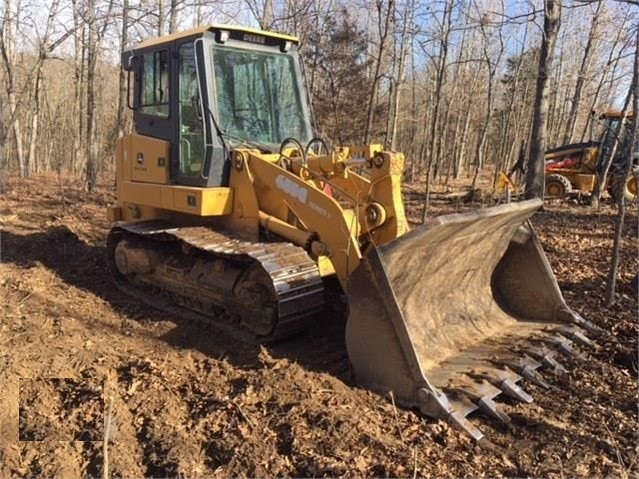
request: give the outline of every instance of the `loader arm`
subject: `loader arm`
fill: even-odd
[[[236,152],[234,162],[232,176],[251,176],[254,193],[259,211],[268,216],[288,224],[291,218],[295,218],[297,224],[291,224],[289,230],[277,230],[278,234],[297,243],[300,237],[317,244],[300,244],[300,246],[314,247],[318,253],[329,258],[339,279],[345,285],[347,278],[357,267],[361,259],[361,255],[357,239],[359,227],[357,218],[344,209],[331,197],[296,175],[263,158],[255,152]],[[303,231],[308,232],[307,236],[298,235]],[[267,219],[266,228],[270,225]]]
[[[231,175],[231,184],[251,185],[251,193],[243,189],[234,193],[236,198],[246,198],[243,202],[251,207],[236,208],[236,216],[260,218],[262,226],[305,248],[314,255],[328,258],[344,290],[347,290],[348,279],[361,263],[360,244],[371,241],[381,245],[394,239],[408,230],[401,197],[400,180],[403,163],[403,155],[381,152],[369,159],[369,179],[354,173],[348,165],[350,159],[342,154],[311,157],[305,166],[294,160],[295,167],[283,168],[277,157],[254,150],[235,150],[233,157],[233,169]]]

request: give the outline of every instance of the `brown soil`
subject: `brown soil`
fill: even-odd
[[[507,428],[480,416],[472,417],[489,439],[477,444],[448,425],[393,406],[391,399],[357,388],[351,380],[346,352],[338,331],[318,327],[306,335],[270,346],[241,345],[212,327],[148,307],[120,293],[106,272],[104,242],[108,226],[104,206],[114,198],[105,188],[90,196],[71,184],[62,191],[53,177],[10,181],[0,200],[0,477],[37,476],[102,476],[107,458],[110,475],[123,477],[270,476],[391,476],[628,477],[637,475],[637,305],[629,282],[637,270],[637,209],[632,207],[626,223],[616,305],[605,307],[605,278],[610,264],[615,208],[605,204],[598,213],[585,206],[551,203],[533,220],[569,305],[613,335],[599,340],[585,360],[565,360],[569,373],[544,375],[553,387],[549,392],[527,383],[536,402],[526,405],[505,401],[503,407],[513,420]],[[414,221],[420,216],[420,196],[407,190],[409,214]],[[435,200],[433,212],[449,211],[467,206]]]

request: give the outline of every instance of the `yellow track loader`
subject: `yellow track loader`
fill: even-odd
[[[265,341],[290,336],[319,321],[332,297],[326,292],[336,283],[348,302],[346,345],[357,384],[383,394],[391,392],[398,403],[452,423],[479,441],[483,434],[466,416],[477,409],[500,421],[509,420],[492,399],[502,393],[526,402],[533,400],[517,383],[523,378],[546,387],[538,367],[562,368],[557,356],[589,342],[584,333],[595,328],[567,306],[529,220],[542,202],[530,201],[440,217],[409,231],[401,195],[404,156],[376,145],[331,147],[313,135],[312,115],[295,37],[251,29],[224,25],[199,28],[144,42],[123,53],[123,68],[128,72],[129,102],[134,118],[135,132],[118,140],[116,155],[117,204],[108,207],[108,216],[114,224],[107,241],[109,267],[119,286],[159,307],[177,307],[245,336]]]

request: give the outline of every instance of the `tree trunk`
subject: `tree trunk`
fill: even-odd
[[[42,70],[42,60],[38,61],[34,74],[32,102],[33,110],[31,120],[31,128],[29,142],[29,148],[26,165],[28,172],[32,173],[38,170],[36,162],[36,147],[39,142],[39,121],[41,106],[41,92]]]
[[[415,63],[415,53],[411,43],[410,51],[411,73],[411,120],[409,129],[410,141],[408,152],[410,167],[407,180],[411,182],[415,180],[416,169],[417,165],[417,139],[417,112],[418,110],[417,105]]]
[[[23,144],[23,134],[18,109],[18,100],[16,96],[15,75],[16,60],[15,56],[16,38],[16,26],[19,20],[20,5],[13,6],[11,0],[5,0],[5,12],[2,18],[2,31],[3,35],[0,41],[0,52],[2,56],[6,79],[6,90],[10,119],[9,124],[13,135],[15,146],[15,155],[17,159],[19,176],[23,177],[27,175]]]
[[[426,190],[424,195],[425,199],[422,214],[422,223],[426,221],[429,198],[431,170],[433,164],[436,160],[435,155],[436,139],[436,135],[440,134],[439,129],[439,112],[441,103],[442,89],[445,81],[446,65],[449,44],[449,37],[451,28],[452,8],[452,0],[446,0],[444,3],[444,8],[442,16],[442,35],[439,46],[440,48],[436,69],[436,82],[434,94],[435,98],[430,125],[430,133],[428,153],[428,162],[426,166]]]
[[[571,103],[571,107],[563,140],[564,145],[574,141],[575,131],[577,121],[577,117],[580,110],[582,94],[586,76],[589,70],[593,45],[597,31],[599,22],[599,16],[603,2],[596,3],[596,9],[593,17],[587,42],[584,51]]]
[[[404,12],[400,47],[398,56],[399,56],[397,71],[396,82],[393,94],[392,115],[390,123],[390,136],[388,144],[389,148],[394,151],[397,147],[397,139],[398,121],[401,96],[401,88],[404,82],[406,57],[407,55],[407,45],[410,41],[408,37],[408,28],[410,24],[412,28],[414,4],[413,0],[406,1]]]
[[[619,182],[617,186],[618,190],[616,195],[618,199],[618,215],[615,227],[615,233],[613,243],[613,251],[611,265],[607,280],[607,289],[606,287],[608,305],[612,305],[615,301],[616,285],[616,281],[618,274],[618,268],[620,257],[624,223],[626,210],[624,190],[625,188],[625,179],[630,175],[633,164],[632,158],[639,150],[639,118],[637,114],[639,111],[639,29],[637,29],[636,38],[634,60],[633,78],[630,90],[628,94],[628,99],[633,98],[632,104],[635,115],[630,141],[627,142],[627,149],[624,153],[624,157],[627,158],[624,180]],[[627,100],[624,110],[624,118],[628,111],[630,102]],[[636,281],[636,276],[632,281]]]
[[[74,50],[75,54],[74,63],[74,97],[73,114],[75,125],[75,133],[73,136],[73,153],[71,169],[75,177],[78,177],[81,170],[81,166],[85,164],[85,160],[81,162],[84,150],[86,111],[84,107],[85,103],[85,68],[86,46],[85,37],[87,28],[77,4],[77,0],[73,0],[74,7],[73,14],[75,30],[74,39]]]
[[[544,157],[546,145],[546,134],[548,111],[548,74],[552,67],[553,53],[561,21],[561,0],[546,0],[545,4],[544,27],[543,36],[541,44],[535,97],[530,149],[526,179],[525,199],[538,198],[543,198],[544,194],[545,172],[545,164]]]
[[[602,90],[605,83],[608,71],[611,65],[613,66],[613,72],[623,53],[624,48],[623,45],[615,60],[615,49],[622,41],[627,31],[626,26],[626,22],[630,20],[629,16],[627,20],[625,18],[621,28],[617,29],[613,43],[603,70],[598,73],[599,81],[596,89],[592,97],[591,106],[589,111],[593,111],[595,108]],[[584,126],[581,136],[582,141],[587,135],[589,124],[592,120],[589,116],[589,121]]]
[[[168,33],[171,34],[176,32],[178,27],[178,0],[170,0],[169,23],[169,29]]]
[[[118,137],[121,137],[125,135],[127,130],[125,123],[127,103],[127,77],[128,73],[123,68],[119,68],[119,89],[118,104],[117,119]],[[127,47],[129,42],[128,33],[129,0],[123,0],[122,8],[121,49],[122,50]]]
[[[87,65],[86,88],[86,143],[85,147],[86,163],[86,171],[85,184],[88,192],[92,192],[97,180],[97,159],[95,155],[96,129],[96,97],[95,86],[97,62],[97,30],[94,0],[90,0],[88,6],[89,10],[89,16],[87,44]]]
[[[5,177],[8,170],[8,165],[6,164],[4,155],[5,151],[5,139],[4,126],[2,121],[0,121],[0,194],[4,192],[5,181]],[[3,111],[4,106],[2,96],[0,96],[0,112]]]
[[[493,98],[494,80],[498,66],[504,51],[504,43],[501,35],[501,31],[498,32],[499,44],[499,50],[495,59],[491,57],[489,37],[483,22],[481,22],[480,27],[483,40],[483,54],[488,73],[487,78],[487,83],[486,106],[485,116],[481,124],[475,151],[475,171],[472,183],[472,190],[474,191],[476,187],[476,182],[480,171],[484,166],[484,162],[488,132],[491,124],[493,112]]]
[[[157,36],[159,37],[164,34],[164,24],[166,20],[166,14],[164,0],[159,0],[157,3],[157,15],[158,21],[157,26]]]
[[[25,156],[24,157],[23,138],[21,124],[18,117],[18,113],[16,97],[15,93],[12,88],[8,92],[8,97],[9,109],[12,120],[11,122],[16,151],[15,153],[18,161],[18,169],[20,177],[26,177],[27,175]]]
[[[501,144],[499,150],[498,167],[498,171],[507,171],[511,163],[511,159],[514,159],[514,153],[519,141],[518,135],[517,121],[515,109],[515,103],[521,78],[521,73],[526,46],[526,40],[528,36],[528,24],[526,24],[521,49],[518,55],[519,61],[516,62],[513,74],[513,81],[512,90],[508,100],[508,107],[504,124],[505,125],[504,132],[501,138]]]
[[[380,40],[378,51],[375,60],[373,77],[369,94],[369,99],[367,113],[367,121],[364,138],[364,144],[368,144],[371,142],[378,85],[381,78],[380,74],[383,62],[383,58],[386,47],[386,42],[395,9],[394,0],[388,0],[388,5],[385,16],[382,16],[384,0],[377,0],[379,40]]]
[[[548,82],[549,86],[547,91],[549,108],[548,106],[547,122],[545,136],[546,143],[545,148],[556,145],[560,142],[559,137],[563,132],[565,127],[565,95],[561,95],[562,80],[564,80],[564,48],[566,41],[566,31],[558,38],[560,47],[555,49],[552,61],[554,66],[549,72]]]
[[[269,30],[272,25],[274,15],[273,8],[273,0],[264,0],[264,8],[261,17],[259,21],[261,29],[265,30]]]

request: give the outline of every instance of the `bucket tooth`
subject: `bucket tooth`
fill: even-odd
[[[505,423],[509,422],[510,418],[506,414],[499,410],[493,398],[499,395],[502,391],[486,380],[484,380],[480,383],[474,381],[460,388],[460,392],[468,397],[470,401],[476,403],[480,411],[492,418]]]
[[[531,347],[525,350],[538,360],[544,366],[560,372],[567,372],[566,368],[554,358],[556,354],[554,351],[548,350],[547,348]]]
[[[444,418],[450,414],[453,410],[451,403],[447,395],[437,388],[427,383],[427,387],[420,388],[417,393],[417,405],[422,413],[433,418]]]
[[[545,389],[550,389],[550,385],[542,379],[536,371],[543,365],[525,353],[522,357],[506,362],[506,365],[521,375],[525,379],[534,384]]]
[[[478,401],[479,410],[488,416],[494,419],[503,423],[509,423],[511,419],[507,414],[500,410],[495,402],[491,399],[484,397]]]
[[[434,418],[443,419],[456,429],[467,434],[475,440],[478,441],[484,437],[483,433],[465,417],[480,408],[475,404],[465,397],[460,397],[450,398],[439,389],[430,387],[426,387],[418,390],[418,397],[419,407],[422,413]]]
[[[480,441],[484,436],[484,434],[466,418],[464,414],[460,412],[452,412],[446,419],[447,422],[456,429],[467,434],[472,437],[476,441]]]
[[[557,335],[545,339],[546,343],[554,347],[561,353],[566,356],[576,357],[578,358],[582,358],[584,357],[573,348],[573,342],[561,335],[557,334]]]
[[[563,326],[556,329],[556,332],[581,346],[587,347],[592,346],[593,342],[584,334],[575,327],[569,327]]]
[[[561,308],[557,315],[558,319],[566,321],[577,325],[587,330],[587,331],[595,336],[601,335],[605,331],[591,322],[583,318],[580,314],[573,311],[568,308]]]
[[[520,387],[516,383],[522,379],[522,377],[506,367],[502,369],[489,369],[484,375],[485,378],[501,390],[504,394],[513,399],[528,403],[532,402],[533,398]]]
[[[482,380],[481,382],[473,381],[462,385],[459,389],[464,392],[464,394],[468,396],[473,400],[477,400],[483,397],[491,399],[497,395],[501,394],[501,390],[486,380]]]
[[[533,402],[532,396],[525,391],[511,379],[505,379],[499,386],[503,393],[509,397],[513,399],[518,400],[522,402],[529,403]]]

